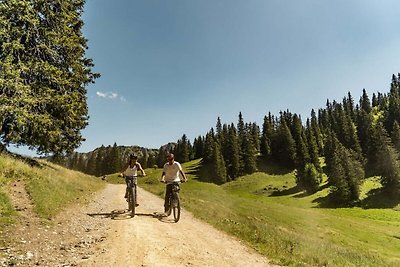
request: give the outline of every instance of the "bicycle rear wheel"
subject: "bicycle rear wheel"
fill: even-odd
[[[179,195],[176,191],[175,193],[174,191],[172,200],[171,205],[173,211],[174,221],[177,222],[179,221],[180,217],[180,202]]]

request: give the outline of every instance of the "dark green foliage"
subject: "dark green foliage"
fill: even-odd
[[[271,155],[271,144],[274,132],[273,125],[273,118],[270,112],[268,117],[264,115],[264,120],[263,124],[261,137],[260,144],[260,152],[262,156],[266,159],[268,159]]]
[[[386,190],[395,193],[400,193],[400,172],[399,155],[392,145],[391,141],[382,125],[378,124],[372,128],[371,133],[371,143],[368,160],[369,160],[369,167],[373,169],[376,175],[380,175],[382,184],[385,191]]]
[[[224,157],[226,162],[227,174],[229,179],[232,180],[238,177],[239,175],[240,168],[239,147],[239,143],[237,134],[236,129],[233,123],[229,126],[228,131],[228,135],[226,143],[226,152]]]
[[[400,127],[397,121],[395,121],[393,127],[393,128],[391,135],[391,139],[394,147],[400,154]]]
[[[329,178],[329,184],[331,187],[331,196],[336,202],[350,204],[359,199],[359,186],[360,182],[364,177],[364,171],[362,165],[357,158],[357,154],[343,146],[339,141],[333,132],[327,137],[326,150],[325,155],[326,153],[327,174]]]
[[[385,127],[387,132],[391,133],[394,123],[396,120],[400,120],[400,83],[399,79],[400,77],[400,73],[398,77],[394,76],[393,74],[392,80],[391,87],[388,99],[388,107],[385,114]]]
[[[357,120],[358,124],[357,131],[358,136],[363,155],[367,156],[368,151],[370,143],[370,129],[372,125],[372,121],[373,121],[371,114],[368,113],[364,110],[362,109],[357,112]]]
[[[296,175],[296,183],[301,187],[307,190],[307,192],[312,193],[318,191],[320,183],[321,183],[322,179],[322,175],[317,169],[314,165],[313,163],[307,163],[301,168],[303,169],[298,169]]]
[[[190,142],[185,134],[183,134],[182,138],[178,140],[177,144],[174,150],[175,158],[178,162],[183,163],[188,162],[190,159],[190,157],[192,149]]]
[[[83,24],[81,17],[85,0],[80,0],[51,1],[9,0],[0,2],[0,77],[0,140],[4,144],[26,145],[40,153],[48,153],[61,154],[65,152],[71,153],[84,140],[80,131],[87,126],[88,115],[85,86],[100,75],[91,72],[92,60],[85,58],[86,41],[81,32]]]
[[[224,159],[221,152],[221,148],[218,142],[214,142],[213,147],[211,166],[212,166],[212,178],[214,183],[218,184],[222,184],[226,182],[227,180],[227,174]]]
[[[360,99],[360,109],[365,111],[367,114],[371,112],[372,108],[371,103],[367,94],[366,90],[364,89],[363,88],[363,93]]]
[[[272,142],[272,157],[281,164],[290,168],[292,168],[295,166],[296,152],[296,146],[290,130],[287,125],[283,117],[281,115],[280,123],[278,126]]]
[[[204,138],[201,136],[197,137],[199,138],[195,138],[193,142],[194,158],[200,158],[204,157]]]

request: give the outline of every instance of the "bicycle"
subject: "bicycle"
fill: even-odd
[[[136,189],[136,184],[137,176],[125,176],[126,181],[127,185],[127,194],[128,210],[131,211],[131,216],[134,217],[135,215],[135,209],[137,205],[136,200],[137,194]]]
[[[170,183],[172,187],[172,189],[168,197],[168,201],[165,213],[168,216],[170,216],[172,212],[173,214],[175,223],[176,222],[178,222],[180,218],[180,210],[181,212],[180,205],[180,198],[179,194],[180,188],[180,183],[178,182],[172,182],[174,183]],[[167,183],[165,182],[161,181],[164,183]]]

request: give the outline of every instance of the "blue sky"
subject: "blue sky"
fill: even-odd
[[[177,141],[184,133],[192,140],[215,126],[217,117],[224,123],[237,122],[239,111],[243,114],[245,122],[257,122],[261,127],[263,117],[270,111],[274,116],[287,109],[302,116],[303,120],[308,117],[312,108],[317,109],[325,106],[326,99],[341,101],[349,90],[357,102],[364,87],[371,96],[373,92],[388,92],[392,74],[400,72],[400,35],[398,29],[400,22],[400,1],[337,0],[333,1],[315,0],[290,1],[286,0],[148,0],[144,1],[126,0],[87,0],[83,18],[85,25],[83,32],[88,41],[87,57],[93,58],[95,65],[94,70],[102,75],[95,84],[88,86],[89,125],[83,132],[86,141],[79,147],[78,152],[88,152],[102,145],[136,145],[155,148],[172,141]]]

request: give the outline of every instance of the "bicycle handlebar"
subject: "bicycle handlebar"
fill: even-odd
[[[181,181],[174,181],[170,183],[174,184],[172,183],[179,183],[177,184],[182,183],[187,182],[184,180],[179,180]],[[159,182],[167,184],[167,181],[159,180]]]

